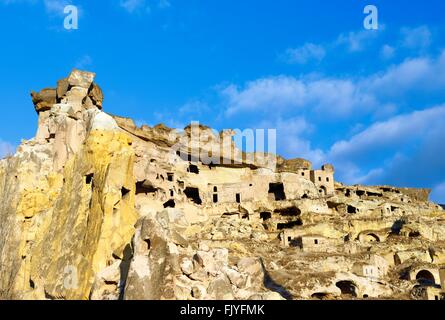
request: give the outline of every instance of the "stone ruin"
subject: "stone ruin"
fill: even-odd
[[[445,211],[442,207],[429,201],[430,190],[381,186],[348,186],[334,180],[334,166],[327,164],[316,170],[309,161],[302,159],[286,159],[270,154],[247,154],[238,149],[232,140],[233,132],[225,131],[216,133],[206,126],[189,126],[180,132],[162,125],[137,127],[131,119],[109,115],[103,111],[103,92],[94,81],[95,73],[73,70],[67,78],[58,81],[56,89],[45,89],[31,94],[38,117],[38,129],[35,138],[22,142],[14,155],[0,161],[0,299],[333,299],[444,299],[445,281]],[[212,161],[204,161],[202,154],[211,157]]]

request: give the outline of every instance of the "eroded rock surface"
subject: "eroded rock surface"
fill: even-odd
[[[231,130],[217,132],[205,126],[192,124],[180,132],[162,125],[137,127],[131,119],[109,115],[102,110],[104,97],[93,73],[73,69],[71,74],[57,82],[56,88],[32,93],[32,100],[39,117],[36,138],[21,143],[15,155],[0,161],[0,299],[336,299],[439,299],[443,297],[445,274],[445,212],[443,207],[430,202],[428,189],[395,188],[388,186],[347,186],[335,181],[335,166],[327,164],[317,170],[305,159],[284,159],[271,154],[245,153],[236,148]]]

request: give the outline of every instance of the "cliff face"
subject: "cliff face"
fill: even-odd
[[[1,259],[0,298],[45,298],[88,299],[95,275],[111,263],[123,257],[123,251],[131,241],[137,219],[134,207],[134,194],[135,184],[133,176],[134,156],[131,138],[119,131],[114,121],[95,106],[87,107],[84,101],[92,84],[93,74],[75,71],[71,76],[89,78],[83,82],[70,80],[70,88],[51,109],[42,109],[41,104],[36,106],[39,116],[39,127],[37,138],[23,143],[15,156],[1,161],[0,172],[0,220],[2,224],[0,239]],[[70,99],[76,94],[76,99]]]
[[[268,154],[248,154],[237,149],[232,139],[233,131],[216,132],[205,126],[187,126],[182,133],[161,125],[137,127],[131,119],[108,115],[102,111],[103,95],[93,73],[74,70],[68,77],[57,82],[57,87],[32,93],[32,100],[39,117],[36,137],[21,144],[15,155],[0,161],[0,299],[290,299],[294,298],[341,299],[369,297],[378,298],[430,298],[441,294],[438,284],[445,279],[441,270],[445,263],[445,228],[444,209],[428,201],[429,190],[387,187],[346,186],[334,181],[334,166],[325,164],[320,170],[313,169],[309,161],[302,159],[287,160]],[[425,285],[425,275],[431,276],[432,285]]]

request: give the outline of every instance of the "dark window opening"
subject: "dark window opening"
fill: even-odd
[[[85,181],[86,179],[86,184],[91,184],[93,180],[94,174],[88,174],[87,176],[86,174]]]
[[[292,238],[289,242],[289,246],[292,247],[297,247],[302,248],[303,246],[302,242],[302,238],[300,237],[296,237],[298,238]]]
[[[302,199],[307,199],[310,197],[305,193],[302,197]]]
[[[415,238],[420,237],[420,233],[417,231],[413,231],[409,233],[409,237],[411,238]]]
[[[170,190],[170,196],[173,197],[174,195],[174,190]]]
[[[369,242],[380,242],[380,238],[375,234],[371,233],[370,232],[367,236]]]
[[[172,173],[167,173],[167,180],[171,182],[173,182],[174,178],[174,174]]]
[[[356,214],[358,210],[356,210],[358,209],[350,205],[348,205],[347,210],[348,214]]]
[[[145,239],[144,242],[146,242],[147,246],[147,250],[150,250],[151,248],[151,243],[150,239]]]
[[[300,174],[303,176],[305,176],[305,173],[303,172]]]
[[[240,214],[237,212],[225,212],[222,216],[223,217],[225,217],[238,215]]]
[[[318,179],[321,183],[322,179],[321,176],[320,178],[319,176]]]
[[[260,217],[263,221],[271,219],[272,215],[270,212],[261,212],[260,215]]]
[[[238,192],[236,195],[236,203],[241,203],[241,196]]]
[[[351,195],[351,190],[347,189],[345,193],[346,198],[347,197],[350,197]]]
[[[326,187],[322,186],[321,188],[320,186],[319,193],[322,195],[327,195],[327,191]]]
[[[315,239],[314,242],[314,244],[318,245],[318,239]]]
[[[123,198],[129,194],[130,192],[130,190],[124,187],[121,188],[121,192],[122,198]]]
[[[213,203],[218,203],[218,195],[217,194],[213,194]]]
[[[326,180],[328,183],[330,181],[329,177],[327,177]]]
[[[156,192],[157,189],[154,187],[148,182],[144,180],[136,183],[136,194],[140,194],[145,193],[145,194],[152,193]]]
[[[279,209],[274,210],[274,213],[280,214],[282,216],[297,216],[301,215],[301,210],[298,208],[294,206],[290,207]]]
[[[213,191],[216,192],[218,191],[216,186],[214,186]]]
[[[199,174],[199,170],[197,166],[192,164],[190,164],[188,170],[188,172],[196,174]]]
[[[298,221],[293,221],[285,223],[278,223],[277,225],[277,229],[280,230],[287,229],[291,229],[296,226],[301,226],[302,224],[301,220],[296,220]]]
[[[402,228],[406,222],[402,219],[398,219],[400,220],[395,221],[391,227],[391,234],[395,235],[399,235]],[[382,212],[383,214],[383,209]]]
[[[430,271],[426,270],[422,270],[418,272],[416,276],[416,279],[420,284],[428,286],[431,286],[435,284],[435,279],[433,275]]]
[[[164,208],[175,208],[175,202],[172,198],[171,200],[169,200],[165,203],[163,204]]]
[[[184,194],[196,204],[201,205],[202,203],[202,201],[199,194],[199,190],[198,188],[188,187],[184,190]]]
[[[328,299],[329,295],[326,293],[317,293],[319,292],[312,294],[311,296],[313,299],[324,300]]]
[[[327,205],[329,209],[338,209],[336,208],[340,205],[338,203],[330,201],[327,201]]]
[[[31,279],[30,278],[29,283],[31,288],[34,289],[35,289],[35,284],[33,280]]]
[[[379,193],[369,192],[368,190],[367,195],[370,197],[383,197],[383,194]]]
[[[351,281],[340,281],[336,283],[336,286],[341,290],[341,294],[344,295],[353,297],[357,297],[356,288],[355,284]]]
[[[274,194],[275,200],[278,201],[286,200],[285,192],[284,191],[284,187],[283,183],[270,183],[269,185],[269,189],[268,193],[270,194]]]
[[[357,190],[356,194],[360,197],[364,196],[366,193],[366,191],[358,190]]]
[[[365,294],[363,296],[364,300],[365,299],[369,298],[369,295]]]

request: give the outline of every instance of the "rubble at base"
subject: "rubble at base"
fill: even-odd
[[[445,299],[445,212],[443,207],[429,201],[430,190],[379,186],[348,186],[335,181],[334,166],[327,164],[317,170],[305,159],[287,160],[274,155],[245,153],[236,148],[230,131],[216,132],[205,126],[187,126],[182,133],[162,125],[137,127],[131,119],[109,115],[102,110],[104,97],[93,73],[74,70],[68,77],[57,82],[57,88],[32,93],[32,99],[39,117],[36,137],[21,144],[16,154],[0,161],[0,299],[187,299],[191,300],[232,299],[278,300],[287,299]]]

